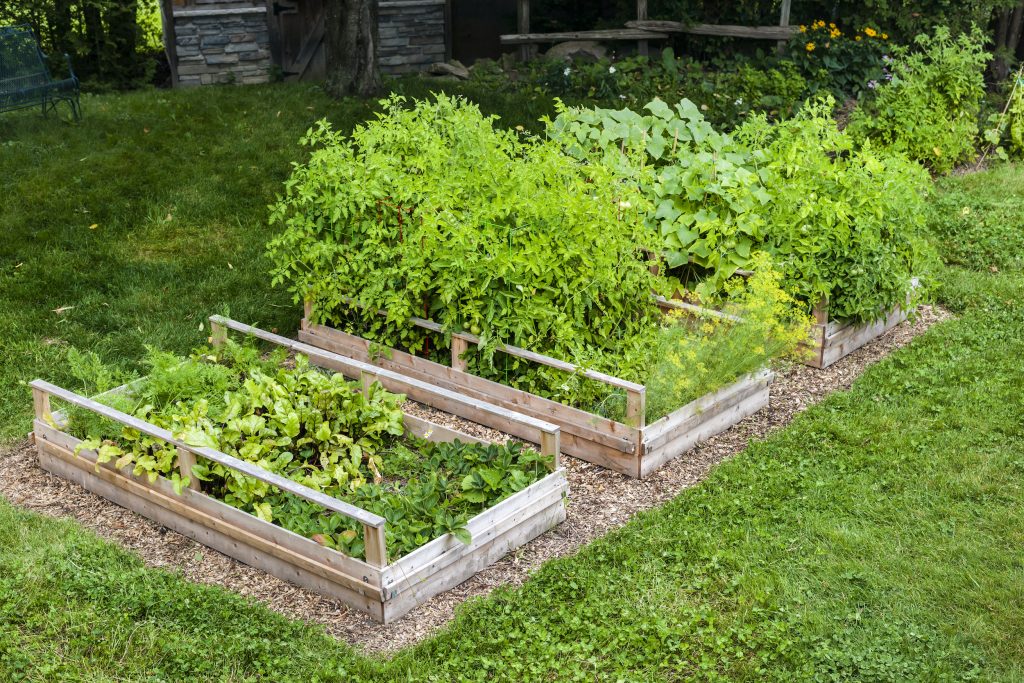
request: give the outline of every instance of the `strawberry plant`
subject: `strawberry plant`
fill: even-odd
[[[282,355],[262,358],[255,348],[230,342],[216,349],[202,349],[186,360],[151,350],[151,374],[120,392],[99,396],[100,400],[167,430],[190,445],[213,448],[387,518],[387,544],[392,560],[447,532],[469,543],[465,523],[474,515],[547,475],[551,459],[519,444],[495,445],[426,442],[405,433],[401,406],[405,399],[374,384],[365,393],[358,384],[312,367],[304,356],[296,356],[292,364],[281,365]],[[365,552],[358,523],[201,457],[191,471],[208,495],[352,556],[361,558]],[[70,411],[69,431],[84,440],[79,448],[95,449],[100,463],[112,462],[152,481],[165,476],[179,493],[192,482],[180,478],[177,448],[125,426],[88,419],[83,411]]]

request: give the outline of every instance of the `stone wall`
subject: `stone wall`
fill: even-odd
[[[174,22],[178,80],[181,85],[203,85],[217,83],[268,83],[272,63],[266,5],[224,9],[204,8],[174,9]]]
[[[379,49],[378,54],[381,71],[387,74],[400,74],[425,70],[432,63],[446,61],[445,18],[445,0],[380,0],[379,5]]]

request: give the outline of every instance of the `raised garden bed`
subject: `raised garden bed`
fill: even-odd
[[[889,311],[881,318],[872,322],[862,323],[851,321],[835,321],[829,319],[828,306],[827,302],[821,302],[812,310],[815,322],[812,328],[811,342],[806,345],[807,354],[802,359],[806,365],[820,369],[824,369],[882,335],[908,319],[912,309],[908,305],[898,306]],[[916,288],[919,284],[916,278],[912,281],[912,287]]]
[[[451,367],[395,349],[387,348],[363,338],[332,327],[310,322],[312,309],[307,305],[299,336],[300,340],[317,347],[452,391],[555,423],[561,428],[561,451],[635,478],[643,478],[700,442],[725,430],[768,404],[770,383],[775,376],[770,370],[763,370],[743,377],[731,385],[695,400],[650,424],[645,424],[645,386],[589,370],[583,370],[572,364],[521,348],[504,346],[503,353],[572,373],[576,373],[624,391],[627,398],[626,422],[620,422],[470,374],[462,357],[471,344],[479,344],[479,337],[466,333],[451,333]],[[428,397],[423,403],[518,436],[517,425],[501,424],[492,416]],[[410,322],[419,327],[440,333],[444,330],[437,322],[413,317]]]
[[[406,377],[216,316],[212,318],[214,343],[225,338],[227,329],[236,329],[310,357],[311,363],[361,378],[365,387],[374,381],[422,402],[445,406],[453,412],[469,414],[541,446],[542,453],[553,456],[553,472],[469,519],[464,526],[471,539],[467,544],[448,533],[389,563],[385,539],[387,519],[212,448],[190,446],[162,428],[93,400],[38,379],[31,383],[35,406],[34,437],[42,468],[238,560],[313,591],[340,600],[382,622],[391,622],[435,595],[457,585],[513,549],[520,546],[564,520],[567,485],[564,469],[558,466],[559,426]],[[255,516],[204,493],[192,472],[198,460],[219,464],[361,524],[366,560],[352,557]],[[119,470],[113,462],[97,463],[97,451],[80,448],[82,440],[67,432],[67,416],[50,408],[51,397],[124,425],[177,448],[180,477],[190,483],[178,494],[170,478],[135,476],[130,464]],[[487,442],[404,412],[403,419],[407,433],[432,441]]]

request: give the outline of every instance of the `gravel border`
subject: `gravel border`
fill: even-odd
[[[581,546],[625,524],[634,514],[661,504],[704,479],[713,466],[744,449],[752,439],[760,439],[790,422],[796,414],[835,391],[846,389],[866,368],[906,344],[933,325],[952,316],[938,307],[922,307],[914,321],[902,324],[823,371],[799,365],[779,371],[772,386],[769,406],[723,433],[695,447],[683,457],[673,460],[642,482],[571,457],[564,457],[570,489],[566,522],[505,557],[463,583],[420,606],[394,624],[383,626],[342,604],[297,587],[227,557],[46,472],[37,466],[34,447],[27,441],[0,455],[0,493],[14,504],[45,515],[74,518],[86,528],[137,553],[148,566],[174,570],[190,581],[220,586],[260,602],[283,615],[321,626],[330,634],[368,653],[391,653],[420,641],[449,623],[459,605],[469,598],[485,595],[498,586],[520,585],[532,571],[549,559],[574,554]],[[422,406],[409,406],[410,410],[476,436],[505,440],[504,434]]]

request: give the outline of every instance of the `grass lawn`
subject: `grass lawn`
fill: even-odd
[[[982,174],[942,180],[935,205],[935,233],[949,263],[938,297],[961,314],[869,370],[849,392],[837,394],[798,417],[791,426],[717,468],[707,481],[571,557],[546,564],[525,586],[467,604],[447,631],[389,660],[364,657],[321,634],[217,588],[195,586],[170,573],[146,569],[132,556],[71,524],[24,513],[0,501],[0,680],[367,680],[619,680],[1024,681],[1024,367],[1024,168],[1002,167]],[[8,438],[27,431],[28,392],[12,383],[39,374],[64,381],[63,350],[70,344],[130,363],[148,342],[183,350],[200,340],[199,322],[211,307],[290,332],[298,314],[285,296],[269,288],[263,275],[264,207],[298,152],[293,142],[309,122],[323,113],[347,123],[369,114],[366,104],[329,102],[305,88],[236,89],[142,94],[89,100],[83,127],[45,126],[27,118],[0,118],[4,195],[0,223],[7,237],[0,246],[0,381],[0,421]]]
[[[332,101],[312,86],[298,85],[159,91],[85,98],[85,121],[77,127],[41,119],[34,111],[0,115],[0,389],[0,443],[23,435],[30,429],[30,394],[20,383],[41,376],[60,383],[71,380],[65,361],[68,347],[96,351],[106,362],[131,366],[148,344],[185,353],[206,337],[199,327],[209,314],[227,311],[239,319],[292,333],[301,314],[284,291],[270,288],[263,250],[270,233],[266,223],[267,207],[280,189],[292,163],[305,155],[297,142],[313,122],[326,116],[339,128],[348,129],[372,115],[375,103],[357,100]],[[521,102],[497,93],[471,92],[488,112],[502,112],[510,125],[532,125],[550,106],[534,101]],[[428,90],[418,79],[397,84],[409,96],[424,96]]]

